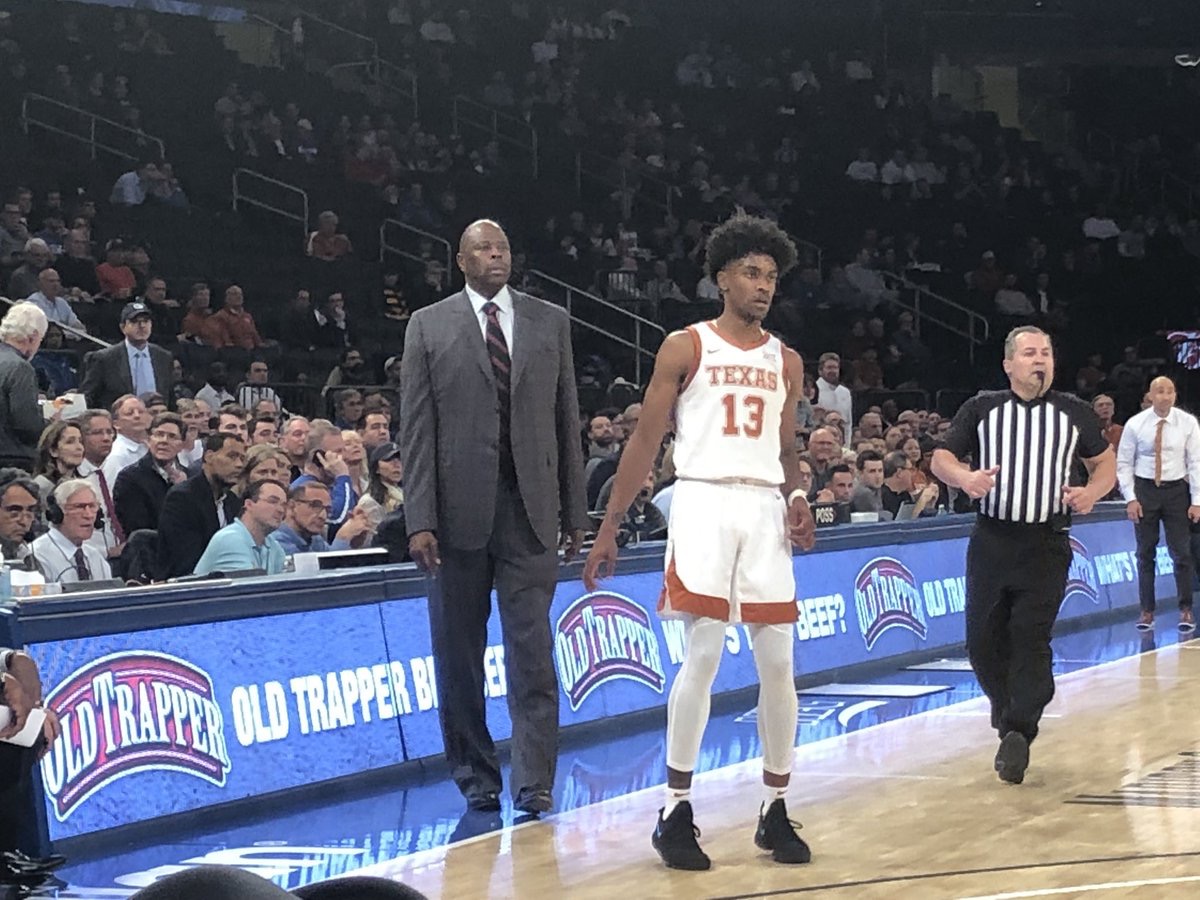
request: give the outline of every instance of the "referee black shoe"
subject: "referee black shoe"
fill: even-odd
[[[1011,731],[1001,741],[994,762],[995,769],[1002,781],[1013,784],[1022,784],[1029,761],[1030,754],[1028,740],[1021,732]]]
[[[755,844],[762,850],[770,851],[775,862],[786,864],[803,864],[811,861],[811,850],[795,831],[800,825],[789,820],[784,800],[780,798],[773,801],[765,812],[761,812],[755,836]]]
[[[712,862],[700,847],[697,840],[701,831],[694,825],[692,808],[689,801],[680,801],[670,815],[664,819],[660,807],[658,821],[652,836],[652,844],[668,868],[695,871],[709,870]]]

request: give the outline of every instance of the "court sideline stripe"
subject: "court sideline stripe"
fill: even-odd
[[[1086,884],[1067,887],[1046,888],[960,898],[960,900],[1018,900],[1018,898],[1029,898],[1058,895],[1070,893],[1109,890],[1123,888],[1133,888],[1183,883],[1200,881],[1199,875],[1134,880],[1130,881]]]
[[[540,819],[496,831],[490,831],[461,841],[451,842],[384,861],[356,870],[353,874],[369,874],[371,870],[392,867],[414,868],[443,857],[451,850],[458,847],[500,837],[507,831],[539,825],[552,825],[561,819],[578,815],[585,811],[620,803],[628,803],[631,799],[663,790],[663,785],[659,784],[546,816]],[[909,723],[915,720],[972,704],[980,705],[987,702],[987,698],[981,695],[954,703],[879,723],[850,732],[796,745],[797,757],[809,748],[825,748],[867,734]],[[1055,683],[1126,663],[1132,660],[1176,650],[1186,645],[1178,642],[1149,650],[1145,650],[1056,676]],[[741,762],[695,774],[694,784],[706,781],[720,774],[725,777],[761,767],[761,756]],[[794,775],[802,777],[804,773],[795,771]],[[765,894],[745,896],[773,896]]]
[[[804,886],[747,894],[720,895],[709,900],[754,900],[758,898],[773,898],[824,891],[921,881],[937,878],[950,878],[986,874],[993,874],[1090,865],[1182,859],[1200,857],[1200,851],[1181,851],[1170,853],[1106,857],[977,868],[925,873]],[[1018,893],[998,895],[994,897],[1014,897],[1039,896],[1035,894]]]

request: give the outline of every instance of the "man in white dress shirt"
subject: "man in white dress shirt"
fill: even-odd
[[[47,503],[47,519],[51,528],[32,542],[32,550],[39,567],[47,581],[61,584],[108,579],[112,577],[110,567],[104,556],[88,543],[93,533],[100,502],[91,484],[85,479],[68,479],[56,487]]]
[[[116,436],[109,411],[98,409],[89,409],[74,419],[83,433],[85,457],[77,469],[78,475],[91,483],[101,504],[102,518],[101,527],[96,529],[88,543],[111,561],[119,557],[125,543],[125,536],[116,517],[112,494],[113,484],[108,482],[103,473],[102,466],[110,453]]]
[[[1191,632],[1195,627],[1192,605],[1192,560],[1190,550],[1189,522],[1200,522],[1200,425],[1194,416],[1174,407],[1176,396],[1175,384],[1168,378],[1160,376],[1152,380],[1148,395],[1153,405],[1127,420],[1119,443],[1117,463],[1118,485],[1127,504],[1127,516],[1135,525],[1139,571],[1139,594],[1141,613],[1137,626],[1141,630],[1152,630],[1155,607],[1155,560],[1161,522],[1174,569],[1180,612],[1179,629]]]
[[[150,419],[144,403],[136,396],[129,394],[118,398],[112,405],[113,423],[117,433],[111,451],[101,466],[110,487],[114,485],[121,470],[137,461],[146,454],[148,447],[148,428]]]
[[[853,422],[852,409],[852,396],[850,390],[840,382],[840,356],[836,353],[828,352],[821,355],[818,362],[818,378],[816,382],[818,393],[816,405],[829,412],[834,410],[840,414],[843,422]]]

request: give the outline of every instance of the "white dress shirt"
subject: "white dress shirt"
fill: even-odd
[[[1200,425],[1195,416],[1173,407],[1164,418],[1166,423],[1162,432],[1162,462],[1161,479],[1165,482],[1188,478],[1192,505],[1200,505]],[[1160,418],[1151,407],[1131,417],[1124,426],[1117,453],[1117,473],[1120,490],[1126,502],[1135,500],[1134,477],[1153,480],[1155,476],[1155,442]]]
[[[32,550],[36,560],[47,582],[62,583],[75,583],[81,581],[76,568],[75,555],[77,548],[54,526],[47,532],[33,541]],[[88,568],[93,580],[104,580],[112,578],[111,568],[103,555],[87,542],[82,547]]]
[[[196,392],[195,399],[204,401],[207,403],[214,414],[226,403],[231,403],[235,402],[235,397],[223,388],[219,389],[216,388],[206,382],[204,386]]]
[[[115,439],[110,453],[103,463],[101,468],[104,473],[110,492],[114,488],[118,474],[126,467],[136,462],[149,451],[145,444],[138,443],[123,435],[118,434]]]
[[[77,468],[78,475],[90,483],[98,501],[102,506],[104,514],[102,528],[94,530],[92,537],[85,543],[96,550],[101,556],[108,558],[109,549],[115,547],[119,544],[114,531],[113,524],[116,512],[105,503],[100,483],[101,468],[84,459]],[[114,484],[105,478],[110,497]]]
[[[509,354],[511,359],[513,349],[514,327],[514,314],[512,297],[506,285],[490,300],[498,307],[497,317],[508,347]],[[467,285],[465,289],[467,296],[473,307],[481,329],[481,334],[486,344],[487,315],[483,311],[483,307],[489,301]]]
[[[821,376],[816,382],[818,393],[816,405],[827,411],[837,411],[848,426],[854,421],[852,414],[852,396],[850,391],[844,384],[832,385]]]

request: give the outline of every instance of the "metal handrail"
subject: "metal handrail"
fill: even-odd
[[[97,149],[127,160],[138,160],[139,156],[99,142],[96,138],[96,126],[99,121],[106,125],[157,145],[159,159],[166,159],[165,142],[161,139],[84,109],[35,92],[25,93],[22,99],[21,122],[24,133],[28,134],[30,124],[35,125],[46,131],[75,140],[90,146],[92,160],[97,159]],[[85,117],[89,120],[89,136],[84,136],[31,116],[29,109],[30,101],[49,104],[78,115]]]
[[[309,231],[310,213],[309,198],[307,192],[297,186],[246,168],[236,168],[232,175],[232,209],[237,212],[239,202],[258,207],[286,218],[301,223],[306,237]],[[248,176],[263,182],[271,183],[285,190],[300,195],[303,212],[300,214],[274,206],[266,202],[247,195],[239,189],[239,176]]]
[[[537,179],[539,175],[539,142],[537,130],[529,123],[517,117],[475,100],[465,95],[459,94],[454,97],[452,103],[452,124],[453,134],[458,135],[460,122],[474,126],[491,134],[496,139],[529,151],[531,155],[532,178]],[[500,131],[501,121],[513,123],[516,129],[529,135],[527,142]],[[460,106],[481,110],[485,118],[490,119],[491,125],[470,116],[460,110]]]
[[[394,91],[409,98],[412,103],[414,120],[419,119],[419,104],[418,81],[416,74],[378,56],[374,60],[375,68],[374,77],[377,85]],[[385,72],[397,73],[405,78],[408,83],[407,89],[384,79]]]
[[[54,321],[50,321],[50,324],[69,334],[81,339],[89,341],[106,349],[114,345],[86,332],[64,324]],[[24,300],[13,300],[5,296],[0,295],[0,302],[10,307],[15,306],[20,303],[30,301]]]
[[[267,26],[274,30],[286,35],[291,39],[291,31],[278,23],[266,17],[253,13],[247,13],[246,18]]]
[[[912,291],[914,300],[911,305],[898,300],[896,304],[914,313],[915,318],[914,327],[919,338],[921,323],[923,319],[967,340],[969,360],[974,364],[975,348],[987,342],[990,338],[990,322],[985,316],[966,306],[930,290],[925,286],[889,272],[881,272],[885,283],[892,287]],[[922,308],[922,297],[936,302],[942,306],[956,310],[966,316],[967,323],[966,330]]]
[[[379,261],[384,262],[386,253],[391,253],[418,262],[425,262],[422,257],[387,242],[386,233],[389,226],[394,226],[417,235],[418,237],[428,239],[442,246],[444,251],[447,279],[452,279],[454,270],[452,265],[454,256],[452,244],[443,237],[410,225],[400,220],[388,218],[381,223],[379,230],[379,242],[380,246]]]
[[[300,9],[297,14],[301,17],[308,19],[321,25],[343,33],[355,39],[368,43],[371,47],[370,57],[375,58],[379,57],[378,41],[370,36],[357,32],[338,24],[325,19],[314,13]]]
[[[583,178],[585,174],[602,183],[620,189],[624,197],[622,210],[625,218],[632,216],[632,199],[627,193],[630,168],[616,159],[591,151],[579,149],[575,155],[575,179],[577,191],[582,191]],[[636,192],[646,201],[669,215],[673,215],[673,198],[680,192],[676,185],[643,172],[636,171],[642,187]],[[620,181],[615,181],[595,169],[584,167],[585,157],[593,159],[606,168],[617,168],[620,172]],[[646,185],[656,185],[664,198],[660,200],[645,191]]]
[[[529,276],[558,287],[566,292],[564,306],[572,322],[590,330],[634,351],[635,379],[636,384],[643,384],[642,373],[643,357],[654,359],[658,345],[666,335],[666,330],[659,324],[636,314],[620,306],[537,269],[528,271]],[[631,321],[634,328],[634,340],[629,340],[579,316],[576,312],[572,299],[575,295],[606,308]],[[658,340],[653,349],[649,348],[643,340],[644,331],[648,337],[657,334]]]

